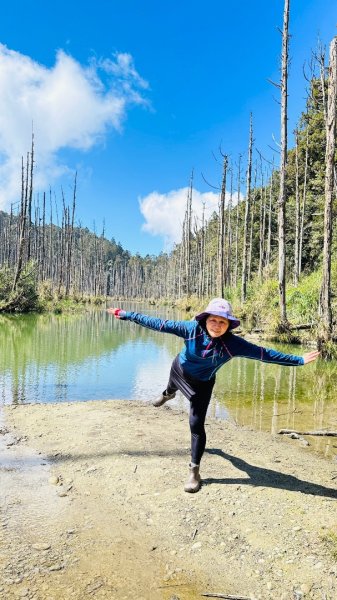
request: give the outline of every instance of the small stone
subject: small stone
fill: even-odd
[[[191,550],[196,550],[200,548],[201,548],[202,544],[201,542],[197,542],[193,544],[191,548]]]
[[[57,493],[59,497],[65,497],[67,496],[67,492],[66,490],[62,490],[62,489]]]
[[[49,567],[49,571],[58,571],[62,569],[63,567],[59,564],[55,564]]]
[[[59,477],[55,476],[51,476],[48,480],[51,485],[58,485],[59,481]]]
[[[266,586],[269,591],[271,590],[273,586],[271,582],[267,582]]]
[[[100,588],[104,585],[104,581],[102,578],[98,577],[95,581],[89,583],[86,587],[86,592],[90,594],[93,594]]]
[[[302,527],[301,529],[301,526],[295,526],[292,530],[295,532],[301,531]]]
[[[32,548],[38,551],[49,550],[51,546],[50,544],[46,543],[36,543],[32,545]]]
[[[303,585],[302,583],[300,587],[301,591],[305,594],[308,594],[310,592],[311,586],[309,584],[305,583]]]
[[[29,589],[25,588],[21,589],[18,593],[19,597],[22,597],[23,598],[28,596],[29,594]]]

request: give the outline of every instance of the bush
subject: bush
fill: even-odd
[[[14,271],[7,267],[2,267],[0,270],[0,312],[27,312],[40,309],[38,297],[35,274],[35,264],[32,262],[27,264],[21,273],[15,290],[12,291],[14,276]]]

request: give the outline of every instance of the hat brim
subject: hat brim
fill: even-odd
[[[229,329],[233,329],[239,326],[241,321],[237,319],[233,316],[228,314],[229,313],[218,311],[206,311],[208,312],[203,312],[195,316],[195,318],[198,322],[203,319],[209,316],[210,315],[218,316],[224,318],[225,318],[230,322],[229,325]]]

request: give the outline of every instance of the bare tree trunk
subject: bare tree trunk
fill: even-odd
[[[326,131],[326,160],[325,183],[325,203],[324,226],[323,268],[323,274],[321,292],[321,310],[322,314],[325,340],[331,339],[332,331],[331,288],[331,256],[332,234],[332,216],[333,202],[335,194],[334,177],[334,168],[336,141],[336,120],[337,98],[337,36],[330,43],[329,70],[327,108]]]
[[[206,227],[205,220],[205,202],[203,202],[202,217],[201,227],[200,254],[199,282],[199,297],[202,298],[204,294],[205,267],[205,225]]]
[[[269,197],[268,218],[268,231],[267,238],[266,259],[266,267],[268,268],[270,264],[271,254],[271,233],[272,211],[272,203],[273,187],[274,171],[274,167],[271,174],[270,184]]]
[[[325,83],[326,79],[325,56],[325,51],[323,47],[318,48],[318,53],[316,57],[318,61],[320,70],[320,77],[322,97],[323,111],[325,127],[327,122],[327,105],[326,90]]]
[[[246,202],[245,207],[244,229],[243,238],[243,252],[242,275],[242,280],[241,301],[244,302],[246,298],[247,292],[247,275],[248,253],[248,231],[250,215],[250,207],[251,185],[252,160],[253,140],[253,132],[252,113],[250,116],[250,128],[249,141],[248,154],[247,177]]]
[[[226,182],[228,162],[228,158],[225,154],[223,164],[223,170],[221,190],[220,198],[219,215],[219,223],[218,246],[218,293],[222,298],[224,294],[224,245],[225,221],[225,209],[226,187]]]
[[[265,255],[265,222],[266,200],[266,188],[264,185],[264,179],[262,167],[261,163],[261,187],[260,210],[260,214],[259,218],[260,222],[259,233],[260,237],[259,242],[259,255],[258,278],[262,283],[262,273],[264,265]]]
[[[306,146],[305,157],[304,174],[303,189],[302,200],[302,204],[300,221],[299,244],[298,267],[298,276],[300,277],[302,269],[302,258],[303,246],[304,224],[306,206],[307,186],[308,175],[309,155],[309,123],[307,127],[306,138]]]
[[[13,206],[11,203],[10,215],[8,227],[7,244],[6,258],[7,266],[9,267],[11,263],[12,245],[12,233],[13,213]]]
[[[76,204],[77,175],[77,173],[75,173],[73,196],[72,215],[71,220],[68,224],[68,229],[71,229],[68,232],[68,245],[67,262],[66,285],[66,289],[65,291],[66,297],[69,295],[71,283],[71,275],[72,253],[73,249],[74,227],[74,220]]]
[[[225,283],[226,287],[230,287],[232,282],[231,272],[232,246],[232,225],[231,220],[232,214],[233,192],[233,171],[231,168],[230,174],[231,172],[230,183],[230,193],[228,205],[227,210],[228,215],[227,222],[227,249],[226,262],[225,279]]]
[[[31,153],[30,166],[30,170],[28,200],[28,205],[27,210],[28,214],[27,223],[27,263],[30,259],[31,255],[31,240],[32,210],[33,183],[34,156],[34,133],[32,133]],[[27,167],[28,169],[28,164]]]
[[[286,244],[285,240],[286,226],[286,201],[287,197],[286,182],[287,154],[287,113],[288,91],[288,54],[289,36],[288,32],[289,26],[289,4],[290,0],[285,0],[284,5],[283,34],[282,32],[282,65],[281,88],[281,150],[280,173],[280,184],[278,214],[279,255],[279,297],[280,315],[281,323],[286,323],[287,319],[286,308]]]
[[[235,255],[234,278],[234,286],[236,289],[238,282],[238,261],[239,239],[239,207],[240,201],[241,179],[241,153],[239,156],[238,168],[237,187],[237,197],[236,216],[235,239]]]
[[[299,178],[299,168],[298,145],[298,130],[295,133],[296,142],[295,155],[295,229],[294,252],[294,285],[297,286],[299,279],[299,248],[300,226],[300,201]]]
[[[254,191],[254,194],[252,198],[251,207],[251,219],[250,226],[249,245],[247,275],[248,282],[251,278],[252,261],[253,239],[253,233],[255,214],[256,203],[257,193],[257,170],[255,169],[254,183],[253,187]]]
[[[21,200],[19,220],[19,233],[17,251],[16,267],[14,277],[12,288],[12,293],[16,290],[19,279],[23,268],[25,251],[27,228],[27,209],[29,200],[28,191],[30,189],[29,180],[30,175],[32,172],[29,168],[30,160],[28,152],[27,154],[26,177],[25,179],[24,166],[22,157],[22,169],[21,192]],[[33,162],[33,157],[30,158]]]
[[[191,275],[190,271],[191,267],[191,229],[192,207],[193,181],[193,171],[192,171],[187,201],[186,222],[186,261],[185,266],[186,288],[186,293],[189,298],[191,291],[191,287],[190,289],[191,281]]]

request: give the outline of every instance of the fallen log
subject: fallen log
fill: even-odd
[[[315,325],[311,323],[307,323],[305,324],[291,325],[290,330],[291,328],[291,331],[303,330],[312,329],[314,326]]]
[[[283,429],[279,430],[278,434],[286,434],[284,435],[291,434],[296,434],[300,436],[308,435],[313,436],[326,436],[337,437],[337,431],[319,431],[321,430],[315,431],[300,431],[289,429]]]

